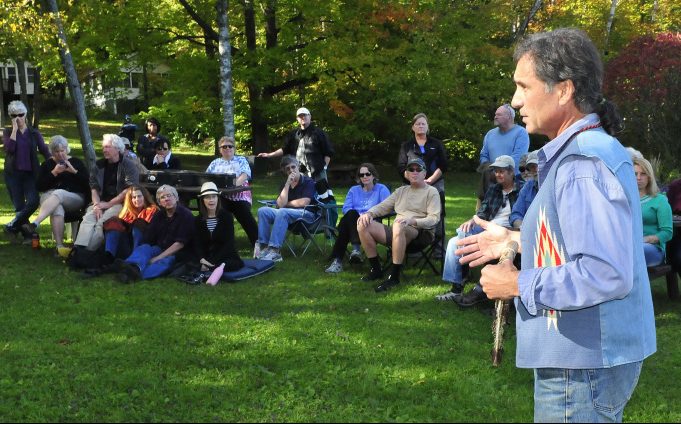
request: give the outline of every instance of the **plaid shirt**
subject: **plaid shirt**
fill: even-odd
[[[476,215],[482,219],[489,221],[493,220],[497,213],[504,205],[507,199],[510,201],[511,209],[515,203],[523,183],[520,179],[515,181],[514,188],[511,192],[506,195],[503,192],[502,185],[497,183],[490,186],[486,193],[479,210],[477,211]]]

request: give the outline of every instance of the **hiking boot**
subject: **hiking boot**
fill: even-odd
[[[353,249],[349,255],[349,263],[354,264],[358,264],[363,262],[363,260],[362,255],[360,251],[356,249]]]
[[[382,292],[390,290],[390,289],[398,284],[399,284],[399,280],[392,279],[390,275],[387,280],[383,281],[379,286],[375,287],[375,292]]]
[[[117,276],[118,280],[123,283],[129,283],[140,280],[142,276],[141,271],[137,265],[126,262],[122,267],[121,270]]]
[[[327,273],[339,273],[343,270],[341,262],[339,259],[334,259],[330,266],[324,271]]]
[[[381,269],[376,269],[372,268],[369,272],[369,273],[361,277],[361,281],[366,281],[364,282],[373,281],[379,279],[383,277],[383,273]]]
[[[3,227],[3,229],[4,233],[12,237],[17,237],[20,233],[20,229],[13,225],[8,224]]]
[[[476,287],[464,295],[454,300],[459,306],[464,307],[470,307],[480,303],[488,300],[488,299],[484,292],[480,289]]]
[[[21,226],[21,230],[23,234],[27,234],[31,235],[37,233],[37,226],[33,223],[26,223]]]
[[[456,284],[452,286],[451,290],[441,295],[436,296],[436,299],[442,301],[456,301],[462,297],[463,293],[463,286]]]

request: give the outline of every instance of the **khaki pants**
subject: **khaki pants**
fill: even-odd
[[[103,223],[109,219],[118,215],[122,209],[122,205],[115,205],[104,211],[104,212],[99,220],[96,219],[93,207],[91,204],[84,216],[80,226],[76,240],[74,243],[77,246],[81,246],[85,247],[89,250],[94,251],[98,249],[104,242]]]

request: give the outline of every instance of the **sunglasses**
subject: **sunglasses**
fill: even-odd
[[[221,144],[220,149],[233,149],[234,147],[234,145],[222,145]]]
[[[519,170],[521,173],[526,171],[527,168],[523,166],[522,166],[518,168],[520,169]]]
[[[11,118],[16,118],[18,117],[23,118],[25,115],[25,113],[21,113],[17,114],[10,114]]]
[[[408,170],[408,172],[422,172],[423,170],[423,168],[419,167],[410,167],[406,170]]]
[[[368,172],[366,173],[358,173],[358,174],[360,178],[364,177],[368,177],[372,176],[372,173]]]
[[[167,151],[170,149],[167,147],[159,147],[155,150],[160,151]]]

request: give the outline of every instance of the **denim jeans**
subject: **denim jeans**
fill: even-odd
[[[301,209],[284,208],[278,209],[267,207],[261,207],[258,211],[258,242],[274,248],[280,248],[286,236],[289,224],[290,224],[301,218],[306,222],[310,223],[315,220],[316,214],[307,210]]]
[[[128,257],[134,249],[136,249],[141,243],[143,234],[140,229],[133,227],[130,232],[108,231],[105,234],[105,251],[109,253],[114,257]],[[132,238],[132,243],[130,246],[130,238]],[[120,245],[122,240],[124,245]],[[124,246],[127,242],[128,246]]]
[[[457,248],[456,242],[461,239],[473,235],[478,234],[484,231],[484,229],[478,225],[474,225],[469,232],[464,233],[464,232],[457,230],[457,236],[452,238],[448,242],[446,252],[442,278],[444,281],[459,285],[463,284],[463,273],[465,265],[461,265],[459,261],[460,257],[454,253]]]
[[[661,249],[658,245],[647,243],[643,243],[646,266],[650,267],[660,265],[664,260],[664,254]]]
[[[14,171],[9,173],[5,172],[5,180],[16,215],[14,219],[10,222],[10,225],[18,227],[29,222],[29,217],[39,208],[39,194],[36,188],[36,176],[31,171]]]
[[[158,246],[153,246],[146,244],[144,244],[137,247],[126,260],[126,262],[137,265],[141,271],[142,279],[150,279],[158,277],[169,271],[175,262],[175,256],[168,256],[152,264],[149,263],[150,259],[160,254],[163,250]]]
[[[593,369],[559,369],[553,368],[535,369],[534,418],[534,422],[621,422],[624,408],[631,397],[636,386],[641,372],[642,362],[635,362],[609,368]]]

